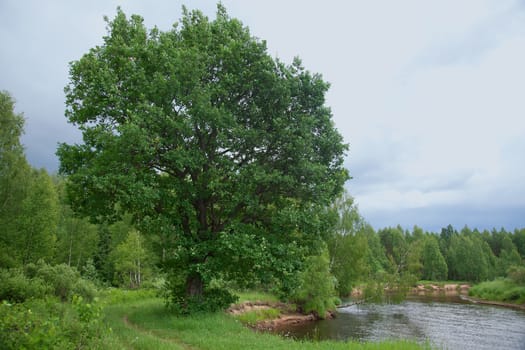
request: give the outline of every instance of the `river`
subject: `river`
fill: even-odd
[[[429,342],[438,348],[453,349],[485,349],[489,350],[500,349],[520,349],[525,350],[525,312],[506,308],[466,303],[457,297],[439,298],[413,297],[400,304],[368,304],[356,305],[340,309],[335,319],[314,322],[293,326],[278,330],[280,334],[300,339],[322,340],[326,339],[339,340],[378,341],[388,339],[411,339],[422,343]]]

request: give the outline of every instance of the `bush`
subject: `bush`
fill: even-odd
[[[57,298],[52,298],[33,300],[18,304],[10,304],[4,301],[0,306],[0,349],[83,349],[100,347],[103,338],[107,331],[101,317],[101,307],[96,304],[85,303],[81,297],[73,297],[73,304],[61,303]]]
[[[53,266],[40,262],[36,265],[35,276],[41,278],[46,281],[51,287],[55,296],[59,297],[62,301],[71,300],[74,293],[80,295],[88,300],[92,300],[96,292],[95,286],[90,282],[81,278],[80,274],[76,269],[64,264],[62,264]],[[32,265],[29,269],[33,270]]]
[[[63,301],[71,300],[72,296],[76,294],[81,296],[88,301],[92,301],[96,294],[97,290],[92,282],[82,279],[77,270],[64,264],[60,265],[52,266],[41,261],[36,264],[29,264],[23,269],[17,268],[0,270],[0,300],[7,300],[11,302],[23,302],[32,298],[43,298],[46,296],[54,296],[58,297]]]
[[[42,298],[46,295],[51,294],[51,287],[40,278],[28,278],[21,269],[15,268],[10,269],[1,269],[0,272],[0,296],[0,300],[3,300],[15,303],[24,301],[33,298]]]
[[[517,284],[525,284],[525,267],[523,266],[511,266],[507,272],[509,278]]]
[[[95,285],[90,281],[83,279],[80,274],[76,269],[65,264],[56,265],[52,266],[47,264],[40,260],[37,264],[28,264],[25,269],[28,276],[34,276],[34,278],[39,278],[45,281],[51,287],[53,294],[58,297],[63,301],[71,300],[72,296],[76,294],[81,296],[88,301],[92,301],[97,291]]]
[[[177,314],[183,315],[187,315],[202,312],[215,312],[226,309],[233,303],[237,302],[238,297],[226,289],[218,288],[211,288],[205,290],[202,295],[190,297],[186,295],[184,290],[175,290],[171,293],[166,293],[167,298],[167,305],[170,310]]]
[[[297,303],[299,308],[305,313],[313,313],[320,318],[324,318],[327,312],[335,310],[338,298],[335,297],[335,280],[329,270],[329,260],[326,248],[322,255],[309,257],[306,262],[306,269],[300,275],[300,286],[292,297],[292,300]]]

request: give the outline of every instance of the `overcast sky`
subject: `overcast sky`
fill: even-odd
[[[307,1],[269,0],[259,1],[223,0],[228,12],[250,28],[252,35],[267,41],[270,54],[288,63],[297,55],[309,71],[322,74],[331,84],[326,103],[332,108],[335,124],[351,147],[345,162],[353,178],[346,186],[358,203],[361,214],[376,228],[400,224],[407,229],[416,225],[435,232],[450,223],[459,229],[465,225],[480,229],[525,227],[525,2],[500,0],[370,1]],[[58,142],[78,142],[81,134],[65,122],[63,89],[68,81],[68,62],[78,59],[92,47],[101,44],[106,31],[103,15],[113,18],[119,5],[127,15],[134,13],[144,17],[146,26],[167,30],[180,19],[182,3],[191,9],[198,8],[213,19],[216,8],[215,1],[120,1],[98,0],[82,1],[0,0],[0,90],[8,90],[17,101],[16,110],[25,114],[27,131],[23,139],[28,160],[34,167],[44,167],[54,173],[58,167],[55,151]]]

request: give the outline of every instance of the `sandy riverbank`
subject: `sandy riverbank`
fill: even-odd
[[[312,314],[302,314],[294,310],[291,305],[278,302],[264,302],[258,301],[252,302],[248,301],[243,303],[233,305],[226,311],[235,316],[247,312],[268,309],[272,308],[280,311],[279,317],[272,319],[259,321],[254,325],[248,325],[251,327],[258,330],[273,330],[290,325],[314,321],[319,318]],[[324,318],[332,318],[335,314],[330,313]]]

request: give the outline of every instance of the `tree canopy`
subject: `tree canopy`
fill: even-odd
[[[200,12],[184,10],[181,22],[165,33],[157,29],[146,30],[141,17],[134,15],[129,18],[119,9],[115,18],[108,22],[108,33],[103,44],[92,49],[79,60],[71,63],[69,84],[66,88],[67,119],[83,131],[83,144],[59,145],[60,171],[68,176],[68,193],[73,209],[97,220],[114,218],[125,212],[131,213],[141,231],[174,236],[165,263],[177,276],[173,289],[182,304],[194,297],[201,299],[212,279],[282,278],[295,269],[306,249],[313,248],[320,237],[321,219],[315,206],[326,206],[341,192],[348,175],[343,166],[343,157],[347,147],[332,122],[330,109],[325,106],[325,94],[329,87],[319,74],[312,74],[303,67],[298,58],[289,66],[269,56],[264,41],[254,38],[238,20],[229,18],[224,8],[219,4],[216,19],[211,21]]]

